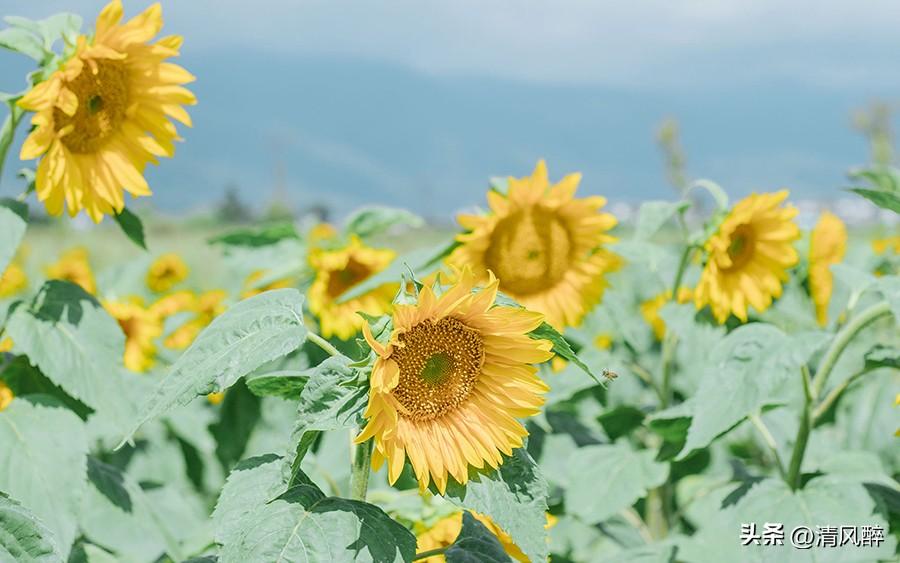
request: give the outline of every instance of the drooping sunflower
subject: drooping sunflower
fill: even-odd
[[[12,391],[6,384],[6,383],[0,380],[0,412],[6,409],[13,400],[14,399],[14,395]]]
[[[173,349],[185,349],[192,343],[199,333],[227,308],[225,302],[228,293],[223,290],[210,290],[199,295],[189,304],[187,309],[181,309],[193,312],[193,317],[177,328],[164,339],[164,346]],[[173,312],[180,312],[178,309]]]
[[[56,279],[68,281],[80,286],[87,292],[91,294],[95,294],[97,289],[94,274],[89,261],[87,249],[80,247],[76,247],[65,252],[56,263],[50,265],[45,268],[45,273],[49,279]]]
[[[276,279],[259,286],[259,283],[267,273],[265,270],[257,270],[249,275],[243,282],[243,289],[240,295],[242,299],[246,299],[267,291],[277,289],[294,287],[293,281],[288,278],[282,278]]]
[[[20,155],[23,160],[40,158],[36,178],[36,193],[51,215],[60,215],[65,205],[72,217],[83,210],[97,223],[103,216],[124,209],[124,190],[136,197],[150,195],[151,191],[143,175],[146,164],[174,155],[174,141],[180,140],[171,118],[190,127],[192,121],[182,106],[197,103],[194,95],[182,86],[195,78],[182,68],[164,60],[178,55],[182,40],[180,36],[168,36],[151,43],[163,26],[162,11],[158,2],[124,24],[121,0],[113,0],[100,12],[93,37],[79,36],[71,54],[49,78],[34,87],[17,102],[22,109],[35,112],[32,121],[34,128],[23,144]]]
[[[548,387],[536,374],[537,368],[532,364],[544,362],[552,357],[550,341],[532,339],[528,334],[543,322],[543,314],[507,306],[494,306],[499,283],[492,275],[487,285],[475,294],[475,275],[467,268],[460,274],[458,282],[438,298],[428,285],[422,289],[415,305],[395,305],[392,315],[393,327],[386,345],[375,340],[368,325],[363,325],[364,336],[377,356],[372,370],[369,402],[364,415],[368,422],[356,441],[360,443],[374,437],[373,467],[377,469],[387,460],[389,482],[396,482],[408,456],[421,489],[427,488],[432,479],[441,493],[445,492],[449,475],[463,485],[468,479],[468,467],[484,468],[485,464],[495,468],[503,463],[502,454],[511,455],[513,448],[520,447],[527,432],[517,418],[538,414]]]
[[[155,340],[163,334],[163,323],[161,318],[150,309],[145,307],[139,297],[134,297],[126,301],[107,301],[103,303],[104,307],[118,323],[126,337],[124,357],[125,366],[129,369],[136,372],[144,372],[148,370],[155,364],[157,351]]]
[[[543,313],[549,323],[558,328],[578,325],[586,313],[600,301],[607,283],[606,274],[620,267],[622,258],[601,246],[617,240],[606,233],[618,223],[613,215],[599,212],[607,200],[599,196],[576,199],[574,195],[581,178],[580,174],[568,174],[558,184],[550,185],[545,163],[541,159],[530,177],[508,179],[508,191],[506,196],[492,190],[486,195],[492,212],[486,215],[459,215],[458,220],[467,231],[456,238],[461,243],[447,260],[456,267],[472,265],[482,281],[486,280],[488,270],[500,278],[500,290],[528,308]]]
[[[327,338],[333,336],[346,340],[354,336],[365,324],[364,319],[356,314],[360,311],[375,316],[381,315],[390,311],[393,298],[399,290],[399,283],[386,283],[360,296],[338,303],[341,296],[350,289],[387,267],[396,255],[393,250],[370,248],[354,235],[344,247],[336,249],[315,248],[309,253],[308,260],[316,275],[308,293],[310,311],[319,318],[322,336]]]
[[[659,314],[662,307],[672,300],[672,292],[667,290],[640,304],[640,312],[644,319],[651,327],[657,339],[662,341],[666,332],[666,326],[664,321]],[[690,302],[692,298],[692,291],[686,287],[680,287],[678,293],[676,302],[680,304]]]
[[[787,269],[795,265],[799,257],[792,243],[801,236],[799,229],[793,220],[798,210],[790,205],[781,205],[788,196],[787,189],[772,193],[753,194],[737,203],[712,236],[705,243],[706,262],[694,295],[695,306],[699,309],[709,305],[716,320],[723,324],[731,313],[746,323],[748,306],[752,306],[759,312],[765,311],[782,292],[782,283],[788,279]]]
[[[187,278],[189,272],[189,268],[182,258],[174,253],[168,253],[160,256],[151,263],[146,276],[146,283],[149,289],[157,293],[163,293],[168,291]]]
[[[21,293],[28,286],[28,279],[22,267],[15,262],[11,262],[0,276],[0,299],[4,299]]]
[[[839,263],[843,258],[846,251],[847,239],[847,230],[843,222],[835,215],[825,210],[820,217],[811,234],[809,256],[809,289],[815,308],[818,323],[822,326],[826,326],[828,308],[833,288],[833,276],[830,269],[831,265]]]

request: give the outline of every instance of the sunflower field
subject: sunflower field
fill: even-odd
[[[71,13],[36,21],[7,16],[0,44],[35,61],[23,92],[0,94],[9,111],[0,134],[0,165],[19,167],[20,194],[0,201],[0,562],[486,562],[897,562],[900,513],[900,238],[900,170],[884,162],[851,171],[852,190],[890,220],[850,230],[836,214],[821,211],[811,229],[801,229],[788,189],[771,189],[735,201],[713,180],[690,181],[673,201],[645,201],[633,221],[621,222],[607,210],[605,197],[579,194],[580,174],[549,169],[544,160],[515,177],[490,180],[481,211],[459,215],[454,230],[435,228],[401,207],[369,206],[351,213],[341,224],[277,221],[177,231],[155,228],[132,204],[152,195],[144,170],[175,156],[180,129],[191,126],[192,74],[176,63],[183,38],[164,34],[159,3],[130,18],[114,0],[88,26]],[[87,234],[67,229],[80,216],[100,225]],[[20,149],[12,150],[16,130],[27,134]]]

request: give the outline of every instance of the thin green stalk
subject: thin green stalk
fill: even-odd
[[[759,414],[754,413],[748,417],[751,423],[760,434],[773,456],[777,468],[782,478],[786,480],[787,476],[778,449],[776,441]]]
[[[891,314],[889,302],[883,301],[865,310],[845,325],[835,336],[819,365],[812,383],[811,394],[813,399],[817,399],[821,395],[830,374],[844,350],[847,346],[858,333],[870,324],[882,317]]]
[[[665,538],[668,533],[668,517],[666,513],[664,499],[666,483],[664,485],[650,490],[646,498],[646,522],[652,537],[658,540]]]
[[[653,379],[651,373],[645,368],[635,361],[627,362],[626,366],[631,372],[637,376],[654,391],[662,403],[663,401],[663,392]]]
[[[438,555],[442,555],[447,551],[448,547],[440,547],[442,548],[437,548],[418,553],[413,557],[412,561],[415,561]]]
[[[332,356],[338,356],[342,354],[329,342],[320,336],[310,331],[307,335],[307,339],[318,346],[323,350]]]
[[[663,408],[667,407],[672,401],[671,378],[677,341],[677,335],[672,331],[667,331],[663,339],[662,356],[661,360],[662,364],[661,400]],[[695,248],[693,245],[687,245],[682,253],[672,287],[672,298],[676,300],[688,264]]]
[[[846,390],[849,386],[859,378],[871,370],[863,370],[856,373],[846,380],[831,390],[828,394],[814,410],[812,416],[812,422],[814,423],[826,413],[829,409]]]
[[[804,404],[801,413],[799,426],[786,478],[787,483],[794,491],[800,487],[801,467],[811,428],[810,414],[812,402],[810,377],[808,368],[804,365],[801,367],[804,395]]]
[[[351,469],[350,488],[350,498],[356,500],[365,501],[367,492],[370,471],[373,440],[370,439],[365,442],[355,446]]]
[[[1,178],[7,154],[15,136],[15,132],[19,124],[24,113],[14,102],[8,103],[10,112],[0,129],[0,176]]]

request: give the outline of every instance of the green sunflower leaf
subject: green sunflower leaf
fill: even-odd
[[[577,356],[566,339],[557,330],[544,321],[538,328],[528,334],[533,339],[544,339],[550,341],[553,346],[552,351],[564,359],[573,363],[597,382],[602,385],[603,384],[587,365]]]
[[[289,223],[275,223],[258,228],[247,228],[239,229],[223,235],[219,235],[208,239],[208,243],[213,244],[221,244],[231,246],[260,247],[275,244],[286,239],[294,239],[299,240],[300,238],[293,224]]]
[[[295,289],[280,289],[262,293],[238,303],[227,310],[202,331],[183,355],[178,359],[145,402],[136,421],[131,425],[122,443],[131,439],[139,427],[149,420],[163,414],[175,406],[188,404],[197,397],[228,388],[239,379],[268,362],[282,357],[299,348],[306,339],[307,330],[303,323],[303,296]]]
[[[64,560],[55,543],[52,533],[33,513],[0,491],[0,559],[7,561],[27,561],[35,563],[60,563]]]
[[[397,227],[416,228],[424,226],[424,219],[404,209],[380,206],[372,206],[360,209],[353,213],[347,218],[344,230],[348,234],[355,234],[361,238],[365,238],[385,233]]]
[[[303,390],[308,379],[308,373],[301,371],[285,370],[269,373],[260,373],[247,376],[246,381],[249,390],[259,397],[274,396],[294,400],[298,399]]]
[[[659,201],[649,201],[641,204],[638,215],[633,237],[635,240],[644,241],[650,240],[676,213],[682,212],[690,206],[690,202],[686,201],[677,202]]]
[[[453,544],[444,553],[447,563],[509,563],[511,560],[504,550],[502,545],[494,534],[466,510],[462,516],[462,529]]]
[[[900,194],[893,191],[875,190],[864,188],[851,188],[848,190],[867,199],[879,207],[890,210],[896,213],[900,214]]]
[[[143,225],[140,218],[126,207],[123,207],[122,211],[113,216],[116,222],[127,237],[134,243],[145,250],[147,249]]]

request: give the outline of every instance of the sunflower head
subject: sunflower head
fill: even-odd
[[[6,409],[13,400],[14,398],[14,394],[4,381],[0,380],[0,412]]]
[[[95,294],[97,289],[94,275],[88,259],[88,254],[86,249],[82,247],[77,247],[69,250],[64,253],[57,262],[46,267],[45,272],[49,279],[57,279],[71,282],[82,287],[87,292],[91,294]]]
[[[124,362],[127,368],[136,372],[144,372],[150,369],[155,363],[157,350],[155,340],[162,335],[163,329],[162,319],[150,309],[144,307],[140,299],[135,297],[127,301],[104,301],[104,307],[118,323],[126,339],[125,345]]]
[[[643,318],[651,327],[657,339],[662,340],[665,335],[666,329],[665,323],[659,314],[662,307],[672,300],[672,292],[667,290],[640,304],[640,311]],[[677,300],[678,304],[690,302],[692,298],[692,291],[688,288],[684,287],[680,287],[678,291]]]
[[[146,277],[146,283],[149,289],[157,293],[164,293],[187,278],[189,271],[188,267],[181,257],[174,253],[168,253],[160,256],[150,264]]]
[[[463,512],[459,511],[443,518],[430,527],[418,533],[416,538],[417,552],[422,552],[449,547],[455,542],[462,529]],[[510,535],[500,528],[489,516],[470,511],[471,515],[488,529],[497,539],[503,548],[505,553],[518,562],[528,563],[529,559],[513,541]],[[444,563],[447,559],[442,555],[436,555],[420,560],[425,563]]]
[[[362,331],[376,355],[370,382],[369,403],[364,415],[368,422],[356,442],[362,442],[374,437],[373,466],[377,469],[386,459],[390,483],[396,482],[408,456],[421,489],[427,488],[432,479],[441,493],[445,492],[449,474],[460,484],[467,483],[469,466],[483,468],[486,464],[495,468],[504,462],[501,454],[511,455],[513,448],[520,447],[527,432],[517,418],[538,414],[547,386],[537,377],[535,364],[552,358],[550,341],[532,339],[528,334],[543,322],[543,315],[518,308],[494,305],[499,283],[493,276],[485,287],[475,292],[475,276],[467,269],[460,274],[458,282],[438,297],[428,285],[419,292],[417,304],[395,304],[392,316],[392,330],[385,344],[377,341],[366,323]]]
[[[894,254],[900,255],[900,234],[891,236],[874,239],[871,242],[872,250],[878,255],[883,255],[889,252],[889,251]]]
[[[15,262],[11,262],[0,276],[0,299],[11,297],[20,293],[27,287],[28,283],[27,276],[22,267]]]
[[[0,353],[4,353],[9,352],[12,350],[14,344],[13,340],[9,337],[4,338],[0,339]]]
[[[616,219],[610,214],[598,211],[605,205],[606,199],[598,196],[576,199],[574,195],[581,178],[580,174],[569,174],[554,186],[549,183],[546,165],[542,159],[530,177],[508,179],[508,190],[506,196],[491,190],[487,196],[491,212],[486,215],[462,215],[457,219],[467,231],[456,238],[461,243],[447,261],[458,268],[470,264],[483,282],[488,278],[487,271],[493,272],[500,279],[500,289],[528,308],[545,314],[548,322],[558,328],[579,324],[586,312],[600,301],[606,286],[605,275],[620,266],[621,258],[601,246],[616,240],[606,232],[616,226]]]
[[[172,349],[185,349],[192,343],[199,333],[227,308],[225,301],[228,293],[223,290],[211,290],[195,296],[191,294],[185,295],[185,292],[179,292],[171,303],[165,303],[175,312],[190,311],[194,316],[170,333],[163,342],[165,346]]]
[[[151,43],[162,27],[162,12],[158,2],[127,22],[122,23],[123,9],[120,0],[113,0],[100,12],[93,37],[79,36],[71,54],[49,78],[33,87],[18,103],[20,108],[33,112],[33,129],[23,144],[20,157],[24,160],[40,158],[36,178],[36,193],[51,215],[60,215],[65,206],[72,217],[84,209],[96,223],[106,214],[121,212],[124,206],[124,190],[135,196],[145,196],[151,193],[143,174],[147,164],[173,155],[177,132],[170,118],[191,126],[190,118],[182,106],[196,103],[195,96],[181,85],[193,81],[194,77],[182,68],[164,60],[177,55],[183,38],[171,35]]]
[[[827,312],[833,288],[833,277],[829,267],[841,261],[846,251],[847,239],[847,230],[843,222],[835,215],[827,211],[822,213],[811,234],[810,240],[809,263],[809,286],[811,297],[815,306],[817,320],[821,326],[825,326],[827,322]]]
[[[346,340],[354,336],[364,326],[364,320],[356,313],[360,311],[377,317],[390,311],[393,298],[399,290],[399,283],[386,283],[364,294],[339,303],[342,295],[353,287],[386,268],[396,256],[392,250],[367,247],[357,236],[352,236],[347,245],[337,249],[315,248],[310,252],[308,260],[316,275],[308,293],[310,311],[319,318],[322,335],[327,338],[333,336]]]
[[[737,203],[715,232],[706,242],[704,247],[707,259],[694,295],[694,300],[698,309],[709,305],[716,320],[723,324],[731,313],[746,323],[748,304],[761,313],[770,306],[773,299],[781,296],[783,282],[787,280],[787,269],[798,263],[798,255],[792,243],[801,236],[799,229],[792,219],[798,214],[795,207],[781,205],[788,196],[787,189],[774,193],[754,194]]]

